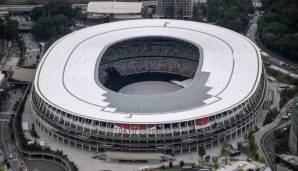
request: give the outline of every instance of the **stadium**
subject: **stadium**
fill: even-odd
[[[234,140],[244,135],[249,129],[254,127],[260,115],[266,94],[266,77],[258,47],[247,38],[233,31],[213,25],[188,21],[155,19],[157,20],[133,20],[109,23],[90,27],[74,32],[61,38],[52,45],[44,55],[38,67],[32,91],[31,102],[36,118],[36,122],[44,132],[54,139],[74,147],[96,152],[109,151],[132,152],[159,152],[168,154],[190,152],[205,148],[212,148],[226,141]]]

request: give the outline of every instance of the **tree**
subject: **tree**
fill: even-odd
[[[31,125],[32,132],[33,131],[35,131],[35,126],[33,122]]]
[[[166,6],[165,13],[165,18],[170,19],[174,19],[175,17],[175,10],[174,6],[168,6],[167,8]]]
[[[60,14],[65,16],[69,18],[75,18],[77,15],[78,10],[72,8],[70,3],[68,3],[64,1],[56,0],[52,0],[54,1],[50,1],[45,7],[44,5],[44,10],[48,12],[49,15],[56,15]]]
[[[8,19],[4,20],[0,19],[0,39],[11,40],[17,40],[18,36],[18,22],[13,20]]]
[[[249,131],[248,138],[249,145],[249,149],[250,155],[255,159],[253,160],[258,160],[256,161],[260,160],[261,156],[259,154],[257,144],[256,144],[254,135],[253,131]]]
[[[243,147],[243,146],[241,142],[237,142],[237,147],[240,151]]]
[[[229,145],[227,141],[225,140],[221,148],[221,155],[223,156],[227,156],[229,152]]]
[[[211,157],[208,155],[205,157],[205,161],[208,163],[209,162]]]
[[[179,163],[180,167],[182,167],[186,164],[185,163],[182,159]]]
[[[218,169],[219,165],[218,162],[218,158],[213,156],[212,159],[215,169]]]
[[[197,5],[194,5],[193,7],[192,20],[195,21],[199,21],[199,10],[198,12],[199,9]]]
[[[172,168],[173,166],[173,164],[171,160],[169,163],[169,168]]]
[[[34,36],[41,40],[48,40],[56,37],[59,35],[63,35],[70,32],[69,28],[72,24],[72,20],[71,22],[66,16],[62,15],[56,15],[48,17],[45,16],[39,17],[38,21],[33,25],[32,30]]]
[[[264,126],[273,122],[279,113],[280,112],[276,109],[278,108],[272,108],[274,109],[270,109],[266,116],[263,124]]]
[[[114,14],[110,14],[104,17],[104,23],[108,23],[113,21],[114,17]]]
[[[44,41],[55,39],[66,34],[70,32],[70,27],[74,24],[73,20],[74,18],[78,19],[82,19],[83,15],[79,12],[81,10],[77,9],[73,9],[70,4],[67,3],[63,1],[54,0],[52,1],[42,7],[37,7],[33,9],[30,15],[33,20],[36,21],[32,28],[33,35],[38,39]]]
[[[298,1],[289,0],[263,0],[264,14],[260,18],[258,22],[259,37],[261,41],[265,46],[271,50],[276,52],[287,58],[289,58],[294,61],[298,62],[298,45],[297,40],[294,35],[298,33],[297,32],[298,13],[296,9],[298,8]]]
[[[201,161],[203,158],[203,157],[206,153],[206,152],[205,148],[200,148],[198,152],[200,157],[201,157]]]
[[[177,12],[177,16],[175,16],[175,19],[177,17],[177,19],[183,19],[183,8],[179,8],[179,10]]]
[[[228,0],[230,1],[222,0],[208,0],[207,3],[207,11],[206,13],[209,21],[216,23],[216,24],[239,32],[243,32],[245,29],[247,25],[249,20],[248,13],[252,12],[253,10],[252,2],[249,0]]]
[[[30,16],[33,21],[37,21],[39,17],[44,15],[44,11],[45,12],[43,7],[36,7],[31,11]]]
[[[4,39],[5,37],[5,26],[4,22],[0,17],[0,39]]]

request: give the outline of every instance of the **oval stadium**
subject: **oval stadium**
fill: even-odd
[[[155,19],[157,20],[133,20],[116,22],[89,27],[72,33],[61,38],[52,45],[44,55],[38,67],[32,91],[31,102],[37,124],[52,138],[74,147],[96,152],[105,151],[179,153],[196,151],[202,148],[212,148],[224,142],[234,140],[241,137],[254,127],[260,116],[266,93],[266,76],[258,47],[248,39],[240,34],[224,28],[213,25],[188,21]]]

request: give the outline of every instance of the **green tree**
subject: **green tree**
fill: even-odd
[[[211,157],[208,155],[205,157],[205,161],[208,163],[209,162]]]
[[[167,8],[166,6],[165,13],[165,18],[170,19],[174,19],[175,17],[175,10],[174,6],[168,6]]]
[[[206,152],[205,148],[200,148],[198,152],[200,157],[201,157],[201,161],[203,158],[203,157],[206,153]]]
[[[172,168],[173,166],[173,164],[171,160],[169,163],[169,168]]]
[[[223,156],[227,156],[229,153],[229,145],[227,141],[225,140],[221,148],[221,155]]]
[[[193,7],[192,20],[195,21],[199,21],[199,9],[197,5],[194,5]]]
[[[216,157],[212,157],[212,159],[214,166],[215,169],[218,169],[219,165],[218,162],[218,158]]]
[[[298,46],[297,39],[296,34],[297,36],[298,10],[297,12],[298,5],[298,1],[292,0],[263,0],[264,14],[260,18],[258,22],[258,29],[260,41],[269,49],[278,53],[285,57],[297,62],[298,62]]]
[[[214,22],[216,24],[239,32],[243,32],[245,29],[247,25],[249,20],[248,13],[252,12],[253,11],[252,4],[250,0],[228,0],[230,1],[222,0],[208,0],[207,3],[207,13],[208,21]]]
[[[250,151],[256,151],[257,150],[257,146],[255,142],[255,138],[253,132],[254,131],[250,131],[248,135],[248,138]]]
[[[6,39],[9,40],[16,40],[18,37],[18,22],[13,20],[8,20],[10,19],[6,20],[5,27],[5,32],[4,34]]]
[[[240,151],[243,147],[243,146],[241,142],[237,142],[237,147]]]
[[[263,124],[264,126],[268,124],[272,123],[277,116],[279,112],[277,109],[278,108],[272,108],[274,109],[270,109],[266,116]]]
[[[41,40],[48,40],[52,38],[56,37],[59,35],[63,35],[69,33],[70,31],[69,27],[73,24],[72,23],[66,16],[62,15],[56,15],[48,17],[44,16],[40,17],[39,18],[35,25],[33,25],[32,30],[34,36]]]
[[[185,163],[182,159],[179,163],[180,167],[182,167],[186,164]]]
[[[43,7],[36,7],[31,11],[30,16],[33,21],[37,21],[39,17],[44,15],[45,11]]]
[[[66,34],[70,32],[70,27],[74,24],[73,20],[76,19],[83,19],[84,15],[81,14],[79,9],[73,9],[70,4],[67,3],[63,1],[54,0],[52,1],[42,7],[37,7],[33,9],[30,15],[33,20],[36,21],[32,28],[33,35],[38,39],[43,41],[47,41],[55,39]]]

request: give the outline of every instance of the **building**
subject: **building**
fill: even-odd
[[[289,147],[292,154],[297,155],[298,155],[298,95],[296,95],[296,97],[294,99],[293,106],[293,110],[291,116],[291,125],[289,139]]]
[[[120,20],[137,19],[141,19],[142,7],[142,3],[140,2],[113,2],[109,1],[111,2],[89,2],[88,5],[87,9],[88,17],[86,17],[90,20],[99,20],[105,17],[110,16],[115,20]]]
[[[38,125],[51,137],[56,140],[77,148],[93,151],[148,152],[179,153],[195,151],[204,148],[212,148],[221,144],[226,140],[230,141],[242,136],[253,128],[259,118],[265,98],[267,78],[265,74],[259,49],[252,41],[237,33],[227,29],[212,25],[196,22],[177,20],[150,19],[121,21],[98,25],[77,31],[60,39],[52,45],[41,60],[37,69],[31,96],[31,100],[34,116]],[[151,89],[158,80],[159,84],[155,90]],[[134,87],[129,90],[129,86]]]
[[[160,18],[182,19],[192,18],[193,4],[193,0],[157,0],[157,16]]]

